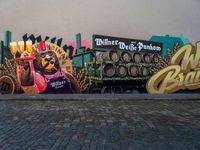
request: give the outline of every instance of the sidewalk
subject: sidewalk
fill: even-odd
[[[28,101],[25,100],[28,96],[23,96],[24,100],[22,101],[0,101],[0,149],[3,150],[87,150],[200,150],[200,101],[184,101],[152,100],[143,101],[141,100],[136,101],[132,100],[89,100],[85,97],[85,101],[65,101],[66,94],[62,96],[64,100],[58,101],[54,100],[50,101],[36,101],[32,100]],[[50,97],[53,99],[61,98],[61,95],[55,96],[46,95],[46,99]],[[111,97],[111,95],[106,95],[105,98]],[[35,97],[28,97],[33,99]]]

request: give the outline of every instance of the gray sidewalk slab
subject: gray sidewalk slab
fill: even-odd
[[[200,94],[47,94],[35,95],[21,94],[17,94],[15,95],[0,95],[0,101],[11,100],[53,100],[59,100],[74,101],[79,100],[77,101],[94,100],[200,100]]]

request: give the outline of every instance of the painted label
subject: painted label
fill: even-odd
[[[162,43],[156,42],[147,41],[141,40],[129,39],[125,38],[121,38],[106,36],[97,35],[93,35],[93,49],[106,49],[121,50],[125,50],[135,52],[135,51],[140,52],[158,53],[161,54],[162,52]]]

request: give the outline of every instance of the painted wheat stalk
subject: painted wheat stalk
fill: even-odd
[[[170,61],[170,60],[172,57],[177,51],[180,47],[178,43],[175,43],[174,48],[173,50],[167,49],[167,57],[166,58],[162,56],[159,56],[159,62],[152,70],[153,74],[157,73],[158,71],[162,69],[167,67],[169,65]]]
[[[85,75],[85,69],[81,69],[77,74],[77,71],[75,67],[73,71],[74,76],[77,80],[79,87],[80,85],[81,92],[84,92],[90,85],[90,84]]]
[[[0,64],[0,77],[5,76],[3,75],[9,76],[14,80],[16,87],[16,91],[15,91],[16,93],[21,92],[22,92],[21,89],[19,82],[17,79],[17,65],[16,63],[11,61],[12,60],[6,59],[5,63],[4,64]]]

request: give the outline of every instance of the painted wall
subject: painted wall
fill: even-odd
[[[14,40],[19,40],[23,34],[27,32],[29,33],[48,35],[52,37],[56,36],[66,38],[67,41],[75,41],[75,33],[82,32],[83,38],[91,40],[93,33],[131,38],[148,39],[153,35],[157,35],[170,34],[175,35],[184,34],[184,36],[190,39],[192,43],[200,40],[200,0],[170,0],[166,1],[156,0],[127,0],[122,2],[122,0],[102,0],[100,1],[94,0],[35,0],[0,0],[0,35],[6,30],[10,30],[13,32]]]

